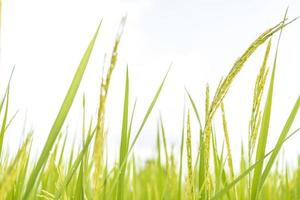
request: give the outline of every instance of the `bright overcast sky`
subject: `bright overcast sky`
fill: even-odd
[[[300,1],[260,1],[256,0],[244,1],[205,1],[153,0],[145,1],[123,0],[118,1],[84,0],[54,0],[50,1],[30,0],[3,0],[3,10],[1,48],[0,87],[3,91],[12,67],[16,66],[12,84],[11,106],[10,114],[19,109],[19,113],[9,133],[8,140],[11,144],[18,144],[25,117],[27,115],[27,130],[34,129],[34,141],[37,148],[42,146],[67,90],[75,70],[88,43],[101,19],[103,19],[100,34],[74,105],[66,122],[70,126],[69,134],[80,136],[81,118],[81,105],[82,93],[86,94],[88,109],[88,117],[95,116],[98,98],[98,90],[105,53],[110,54],[122,15],[128,14],[128,18],[120,46],[118,63],[113,77],[108,99],[107,119],[109,152],[114,157],[120,136],[125,69],[128,63],[131,81],[131,103],[137,98],[137,113],[135,123],[137,127],[158,85],[171,63],[173,64],[163,92],[149,122],[146,126],[136,147],[136,152],[143,152],[147,156],[151,155],[155,146],[155,134],[157,121],[160,111],[164,120],[169,144],[178,147],[180,137],[182,113],[185,95],[184,86],[188,89],[197,101],[200,112],[204,113],[204,90],[206,82],[212,86],[212,91],[222,76],[226,75],[234,62],[257,36],[268,28],[276,24],[282,19],[285,9],[289,6],[289,18],[300,16]],[[275,86],[273,114],[271,121],[270,144],[274,143],[300,91],[300,56],[300,21],[296,21],[284,31],[281,44]],[[247,138],[252,95],[255,78],[260,66],[265,46],[262,47],[251,58],[235,81],[225,101],[231,141],[234,149],[234,156],[238,157],[241,138]],[[299,144],[300,136],[296,136],[284,146],[288,156],[293,161],[300,152]],[[194,125],[193,130],[194,145],[197,145],[198,127]],[[300,126],[300,116],[297,117],[294,128]],[[216,119],[215,124],[217,131],[221,124]],[[217,137],[222,138],[222,131],[218,131]],[[273,41],[274,47],[277,40],[277,34]]]

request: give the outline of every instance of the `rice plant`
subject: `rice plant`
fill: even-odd
[[[119,155],[113,166],[108,166],[109,152],[105,151],[108,136],[105,125],[106,107],[107,98],[114,71],[123,66],[117,66],[118,50],[126,18],[123,18],[114,45],[109,67],[103,77],[99,89],[99,101],[97,111],[96,122],[87,122],[85,115],[85,96],[82,101],[83,115],[82,143],[78,152],[76,145],[68,155],[65,147],[69,133],[63,132],[62,127],[75,98],[86,69],[98,35],[101,30],[101,23],[97,28],[81,59],[68,90],[50,130],[46,141],[37,159],[32,159],[31,143],[34,139],[30,131],[15,155],[11,155],[8,151],[4,151],[3,141],[7,130],[14,118],[9,109],[10,95],[10,80],[0,101],[1,126],[0,133],[0,199],[97,199],[106,200],[115,199],[119,200],[134,199],[138,200],[169,199],[198,199],[202,200],[215,199],[247,199],[251,200],[266,199],[274,200],[285,199],[289,200],[300,199],[300,156],[297,168],[291,168],[287,166],[283,169],[278,167],[278,155],[284,144],[300,130],[290,130],[300,107],[300,95],[295,101],[292,107],[275,145],[268,153],[265,148],[268,142],[270,120],[272,112],[272,104],[279,45],[281,33],[296,19],[288,21],[285,15],[282,21],[268,29],[257,37],[234,63],[227,76],[221,79],[215,92],[211,91],[208,84],[203,96],[205,100],[205,119],[200,118],[200,111],[191,94],[186,90],[188,102],[183,112],[180,143],[178,155],[169,149],[167,138],[167,132],[161,114],[158,122],[156,136],[156,157],[145,161],[141,166],[134,153],[135,144],[143,134],[143,130],[154,108],[167,80],[169,70],[166,72],[153,95],[151,102],[144,109],[144,116],[140,119],[135,119],[136,106],[130,107],[131,98],[129,66],[127,67],[124,85],[119,86],[124,93]],[[253,100],[249,122],[248,140],[242,144],[240,159],[240,163],[233,163],[230,131],[224,100],[235,78],[243,68],[245,64],[258,47],[265,47],[266,51],[255,82],[253,94]],[[214,121],[217,109],[221,111],[223,132],[225,140],[221,149],[215,127]],[[278,36],[275,57],[269,80],[269,57],[273,41]],[[196,118],[199,130],[192,129],[192,117]],[[195,135],[199,136],[199,145],[191,145]],[[137,132],[132,129],[133,125],[138,127]],[[197,155],[193,155],[192,149],[196,149]],[[268,96],[263,100],[263,92]]]

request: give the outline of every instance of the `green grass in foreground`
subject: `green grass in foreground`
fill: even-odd
[[[85,112],[83,112],[83,139],[81,148],[78,153],[75,149],[68,155],[64,155],[67,135],[61,132],[62,127],[74,100],[100,29],[100,24],[91,40],[81,60],[65,98],[49,133],[48,138],[37,160],[32,162],[30,150],[32,141],[30,132],[15,156],[3,152],[3,141],[6,131],[14,117],[9,118],[9,99],[10,83],[0,102],[0,112],[1,116],[0,129],[0,199],[116,199],[120,200],[125,199],[149,200],[156,199],[249,199],[253,200],[260,199],[280,200],[300,199],[300,156],[297,168],[293,169],[287,168],[283,170],[276,165],[276,159],[284,143],[300,129],[290,130],[298,111],[300,104],[300,96],[296,99],[294,105],[286,105],[291,108],[290,113],[283,125],[281,132],[276,144],[271,151],[267,152],[266,147],[268,140],[276,67],[277,50],[282,30],[293,21],[287,21],[286,16],[283,21],[261,34],[236,61],[226,77],[221,80],[215,93],[211,93],[208,86],[204,97],[206,101],[205,108],[205,120],[201,119],[197,106],[190,93],[186,91],[191,109],[183,113],[180,155],[174,155],[167,146],[166,135],[162,116],[157,127],[157,156],[141,166],[134,157],[134,147],[137,142],[162,90],[168,74],[163,79],[148,106],[142,119],[134,120],[135,106],[130,109],[130,79],[127,69],[124,86],[123,119],[120,134],[121,139],[118,159],[113,167],[108,168],[105,153],[106,136],[109,136],[104,126],[106,101],[110,83],[117,61],[118,48],[125,19],[121,22],[121,30],[117,36],[113,50],[109,67],[101,82],[97,120],[95,123],[89,121],[89,125],[86,129]],[[249,128],[247,144],[242,146],[239,166],[239,170],[234,170],[230,142],[230,134],[227,126],[226,109],[223,101],[234,79],[243,67],[247,60],[257,48],[266,44],[265,55],[254,86],[252,111],[249,117]],[[215,113],[220,109],[222,113],[223,132],[225,140],[223,149],[217,149],[216,136],[213,125]],[[272,45],[272,37],[279,32],[275,58],[269,80],[268,75],[268,59]],[[191,117],[196,117],[200,127],[198,131],[200,140],[200,146],[192,146],[191,129]],[[141,121],[137,132],[133,132],[131,128],[136,121]],[[194,147],[198,150],[197,156],[192,154]],[[265,90],[267,97],[263,102],[262,98]],[[85,101],[83,97],[83,110],[85,110]],[[179,162],[175,162],[175,157],[180,158]]]

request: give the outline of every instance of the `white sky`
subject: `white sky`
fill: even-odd
[[[12,67],[16,66],[12,84],[11,107],[11,116],[15,110],[19,110],[19,114],[10,130],[7,139],[13,146],[18,144],[25,116],[27,112],[27,130],[33,128],[35,132],[34,145],[37,149],[42,147],[78,64],[85,49],[99,22],[103,19],[100,34],[74,105],[66,122],[69,126],[70,135],[79,137],[81,124],[81,94],[86,93],[88,111],[87,116],[95,116],[98,97],[98,91],[104,54],[110,53],[121,17],[127,13],[128,17],[119,52],[119,61],[113,77],[109,95],[106,123],[109,129],[108,143],[110,156],[116,156],[120,136],[125,70],[128,63],[131,80],[131,103],[137,96],[138,100],[135,128],[139,125],[142,116],[163,76],[172,62],[173,66],[159,101],[146,126],[136,147],[135,151],[142,157],[153,155],[155,145],[156,125],[160,110],[164,119],[168,142],[178,147],[180,137],[182,113],[184,102],[184,87],[187,87],[198,103],[198,108],[204,113],[204,89],[207,82],[214,87],[222,76],[226,75],[234,62],[260,33],[279,22],[282,18],[286,7],[290,7],[289,18],[300,16],[300,1],[227,1],[182,1],[176,0],[162,1],[156,0],[142,1],[126,0],[120,1],[80,0],[54,0],[50,1],[30,0],[3,0],[2,41],[0,77],[0,87],[3,91]],[[300,46],[300,22],[297,21],[285,30],[281,43],[274,97],[273,115],[271,119],[270,144],[274,143],[300,91],[300,62],[299,58]],[[225,101],[231,141],[234,151],[234,158],[238,159],[241,137],[247,137],[248,123],[254,82],[261,63],[264,48],[260,48],[248,62],[234,83]],[[299,142],[300,136],[296,136],[284,146],[288,160],[295,161],[300,151]],[[193,129],[194,145],[197,145],[198,134],[197,125]],[[300,119],[298,114],[294,128],[299,127]],[[221,144],[223,135],[220,130],[217,135]],[[217,131],[221,124],[217,118],[215,124]]]

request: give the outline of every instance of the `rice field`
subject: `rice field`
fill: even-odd
[[[1,125],[0,132],[0,199],[8,199],[12,200],[21,199],[94,199],[109,200],[113,199],[122,200],[128,199],[145,200],[164,199],[177,200],[184,199],[191,200],[198,199],[202,200],[235,199],[256,200],[260,199],[269,200],[293,200],[300,199],[300,156],[296,168],[280,167],[278,158],[283,147],[294,135],[298,133],[299,129],[292,130],[300,105],[300,96],[294,100],[294,105],[285,105],[290,113],[283,122],[276,144],[271,151],[266,151],[269,135],[269,128],[272,108],[273,94],[277,66],[277,55],[281,34],[297,19],[288,20],[285,14],[282,21],[260,34],[237,59],[233,64],[227,75],[221,79],[216,90],[212,92],[208,84],[204,93],[205,105],[201,110],[205,111],[205,118],[201,118],[200,107],[193,98],[193,94],[186,90],[187,99],[186,108],[182,115],[182,125],[180,143],[178,154],[174,153],[168,145],[164,123],[162,117],[158,119],[159,123],[156,134],[156,156],[142,163],[134,156],[135,144],[143,135],[143,130],[148,121],[168,79],[168,71],[164,76],[153,95],[152,101],[144,109],[144,116],[140,119],[135,119],[135,106],[129,106],[133,100],[130,94],[130,78],[127,70],[124,84],[119,86],[124,94],[123,104],[122,123],[120,133],[119,158],[115,161],[113,166],[108,166],[109,153],[105,148],[107,140],[110,135],[105,126],[106,106],[111,81],[114,77],[114,71],[117,70],[118,48],[121,41],[122,31],[117,34],[110,60],[110,66],[103,66],[104,74],[101,81],[97,111],[94,122],[86,120],[85,111],[85,98],[82,99],[83,116],[82,143],[79,149],[74,146],[71,152],[65,151],[68,135],[62,129],[66,118],[75,98],[86,69],[96,40],[101,29],[101,23],[97,28],[88,45],[83,55],[67,92],[50,130],[46,141],[36,160],[32,158],[31,144],[35,139],[30,132],[26,133],[26,137],[15,155],[11,155],[3,144],[8,127],[13,125],[14,116],[10,112],[10,83],[9,81],[0,102]],[[232,139],[229,133],[227,124],[225,98],[232,84],[247,61],[259,47],[264,48],[266,52],[259,68],[253,91],[249,91],[253,96],[251,112],[249,118],[248,137],[247,142],[243,143],[240,152],[240,163],[234,163],[232,156]],[[222,112],[222,122],[223,132],[216,134],[214,127],[214,119],[217,111]],[[199,130],[195,130],[200,142],[197,146],[193,145],[191,135],[192,117],[198,124]],[[216,135],[223,134],[225,139],[221,149]],[[120,31],[125,26],[126,16],[121,20]],[[274,59],[270,60],[271,49],[275,49]],[[139,127],[135,133],[132,129],[133,125]],[[194,149],[198,154],[193,155]]]

